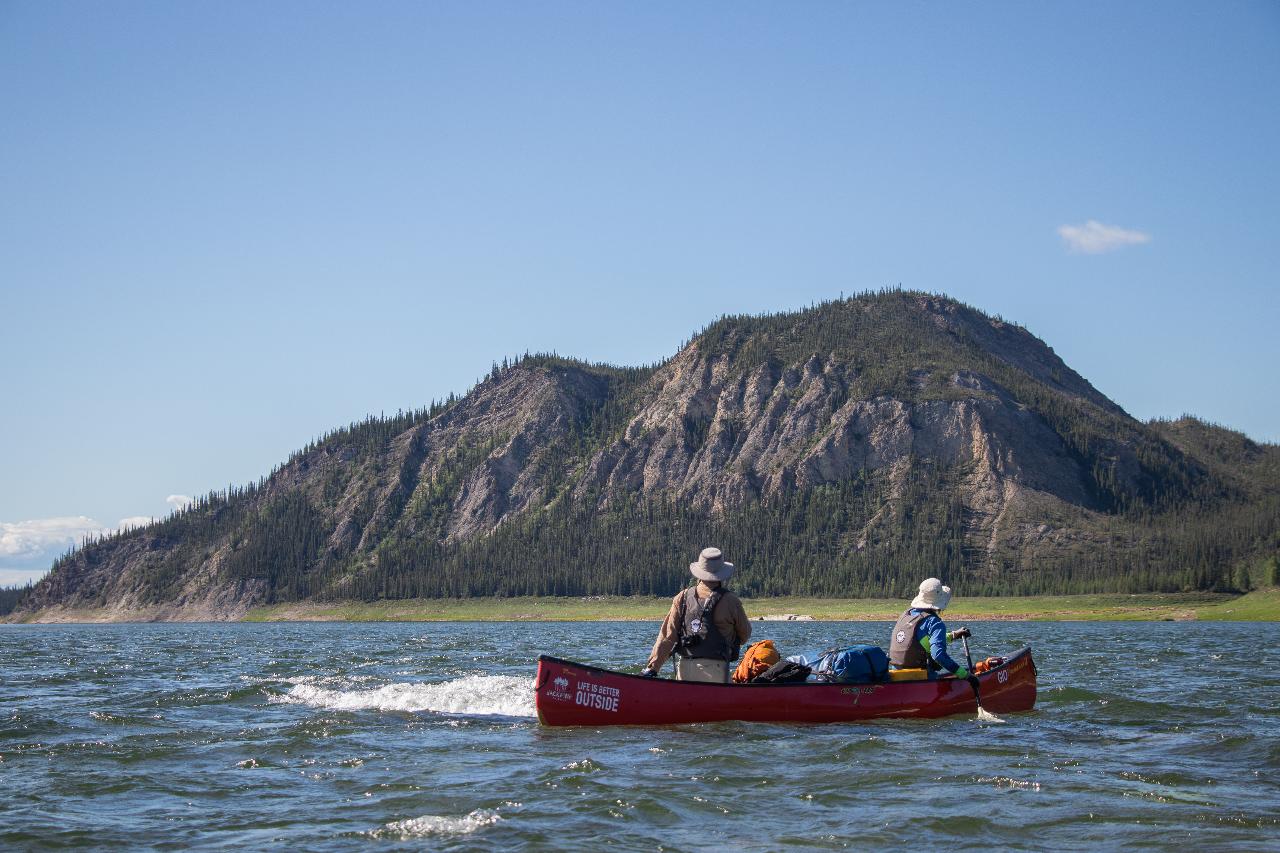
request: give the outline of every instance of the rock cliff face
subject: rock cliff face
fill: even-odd
[[[712,519],[849,482],[874,484],[879,505],[830,547],[860,550],[877,537],[891,536],[905,505],[957,507],[965,569],[1022,564],[1109,541],[1107,520],[1136,505],[1160,512],[1187,500],[1226,499],[1246,488],[1211,460],[1193,431],[1139,424],[1093,388],[1028,331],[941,297],[894,293],[851,299],[788,316],[722,319],[656,369],[616,369],[536,356],[496,371],[450,407],[342,429],[290,459],[256,487],[206,501],[182,516],[83,549],[61,562],[28,599],[26,609],[48,619],[82,617],[89,608],[99,618],[232,619],[265,600],[350,595],[377,576],[386,596],[411,587],[389,585],[406,570],[403,553],[453,554],[514,522],[528,523],[561,506],[602,515],[625,500],[678,506],[683,513]],[[923,471],[937,472],[948,493],[923,505],[911,486]],[[535,522],[521,536],[539,536]]]
[[[745,376],[726,377],[723,364],[699,354],[693,344],[656,375],[652,398],[627,425],[625,434],[589,459],[577,490],[580,496],[595,491],[603,501],[616,492],[637,491],[647,495],[673,494],[692,505],[711,510],[846,479],[862,472],[900,476],[915,458],[927,458],[938,465],[967,467],[970,503],[993,518],[1003,510],[1005,490],[1038,490],[1088,509],[1092,504],[1081,467],[1056,433],[991,380],[967,371],[939,378],[956,398],[910,401],[891,398],[851,399],[843,365],[814,355],[802,364],[775,370],[763,365]]]

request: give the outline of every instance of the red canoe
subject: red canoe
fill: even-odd
[[[967,682],[949,678],[933,681],[866,684],[821,683],[724,685],[648,678],[603,669],[543,655],[539,658],[535,702],[540,723],[550,726],[661,725],[726,721],[830,723],[892,717],[933,718],[976,711],[975,694]],[[983,708],[996,713],[1027,711],[1035,706],[1037,672],[1028,646],[979,678]]]

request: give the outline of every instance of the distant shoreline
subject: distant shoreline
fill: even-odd
[[[277,605],[252,609],[242,621],[661,621],[670,606],[670,597],[590,597],[582,598],[501,598],[328,603],[312,602]],[[949,621],[1097,621],[1102,620],[1159,621],[1229,620],[1280,621],[1280,589],[1240,595],[1201,593],[1009,597],[957,599],[946,615]],[[772,597],[742,599],[746,610],[753,623],[790,615],[820,621],[893,621],[908,603],[891,599],[836,599]]]
[[[375,622],[398,621],[448,622],[461,621],[660,621],[667,612],[669,597],[590,597],[540,598],[415,599],[373,602],[298,602],[257,607],[243,613],[228,613],[224,621],[259,622]],[[1267,589],[1243,595],[1204,593],[1168,593],[978,598],[959,598],[947,612],[948,621],[1280,621],[1280,589]],[[774,597],[744,599],[745,610],[754,622],[791,615],[806,621],[891,621],[899,615],[907,602],[887,599],[834,599]],[[172,613],[107,608],[90,610],[43,611],[21,621],[43,623],[114,623],[205,620],[176,618]]]

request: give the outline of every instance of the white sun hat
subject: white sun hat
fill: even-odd
[[[713,547],[708,547],[701,551],[698,561],[690,564],[690,571],[697,578],[707,581],[725,581],[734,573],[736,566],[724,560],[721,549]]]
[[[951,598],[952,592],[950,587],[943,585],[942,581],[936,578],[928,578],[920,584],[919,591],[916,597],[912,601],[910,607],[916,609],[925,609],[942,610],[947,607]]]

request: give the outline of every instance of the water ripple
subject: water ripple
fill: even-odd
[[[199,847],[344,850],[363,842],[400,849],[739,849],[748,850],[932,847],[1071,850],[1161,846],[1192,838],[1205,849],[1255,850],[1280,847],[1279,665],[1267,625],[992,623],[972,626],[983,653],[1000,654],[1032,641],[1042,676],[1038,711],[1005,716],[1005,725],[979,725],[972,714],[943,720],[890,720],[823,726],[734,723],[602,730],[542,728],[533,717],[532,676],[537,652],[632,668],[643,661],[656,625],[526,623],[518,624],[11,626],[0,628],[0,761],[7,793],[0,811],[0,848],[75,846],[144,849]],[[842,637],[887,634],[889,625],[781,622],[759,630],[791,650],[833,645]],[[1220,649],[1259,648],[1264,659],[1238,662]]]

